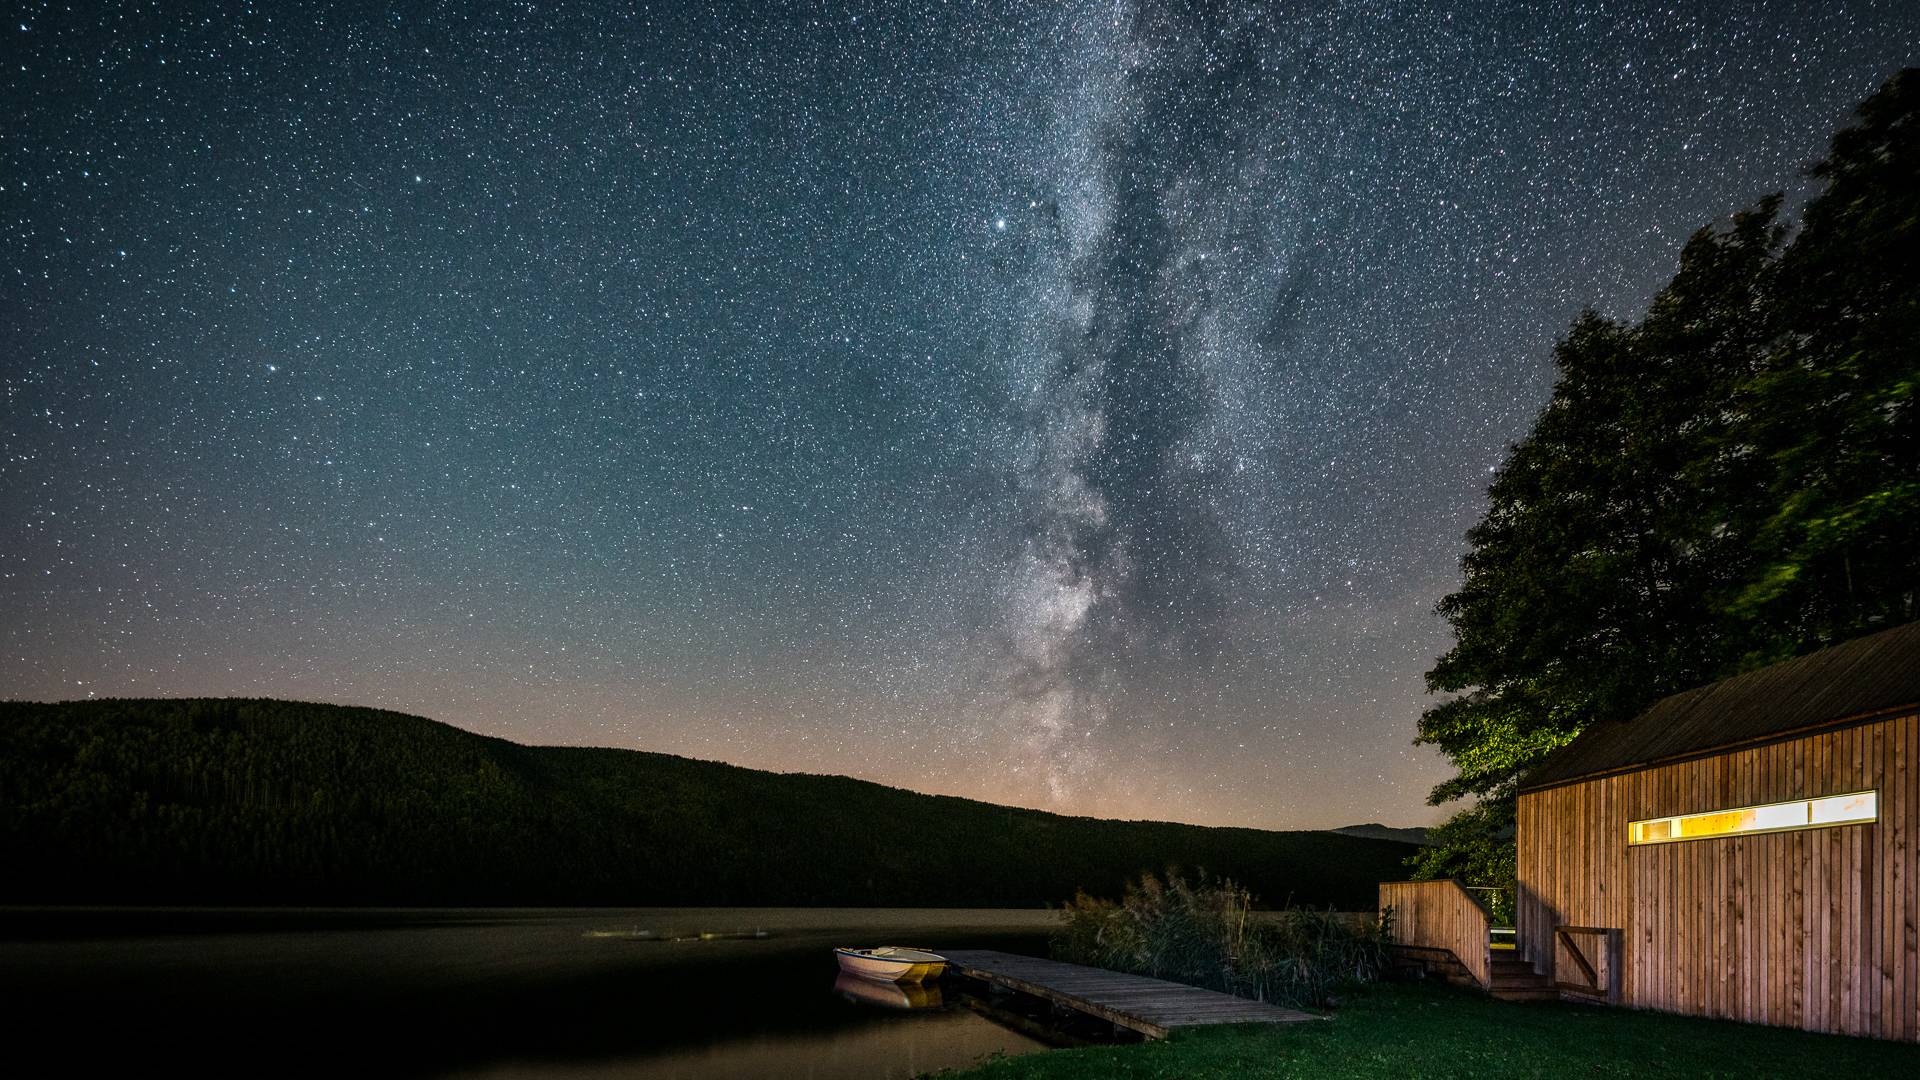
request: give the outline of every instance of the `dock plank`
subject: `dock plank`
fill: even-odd
[[[1055,1002],[1156,1038],[1164,1038],[1175,1028],[1225,1023],[1290,1023],[1318,1019],[1311,1014],[1185,984],[990,950],[959,950],[942,953],[962,974]]]

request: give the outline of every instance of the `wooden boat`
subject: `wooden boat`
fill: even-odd
[[[942,991],[938,984],[928,985],[909,983],[885,982],[841,971],[837,976],[833,988],[843,997],[854,1002],[892,1009],[905,1010],[937,1008],[943,1005]]]
[[[928,951],[897,947],[882,947],[873,949],[835,948],[838,963],[843,971],[866,978],[884,982],[920,983],[930,978],[938,978],[946,968],[946,958]]]

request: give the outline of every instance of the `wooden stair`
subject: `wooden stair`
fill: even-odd
[[[1440,978],[1453,985],[1477,987],[1479,984],[1467,967],[1450,951],[1442,948],[1404,945],[1394,945],[1391,949],[1395,972],[1400,975],[1418,978]]]
[[[1534,972],[1532,963],[1516,952],[1493,952],[1489,967],[1490,983],[1488,990],[1495,999],[1510,1001],[1558,1000],[1559,993],[1548,976]]]
[[[1496,999],[1512,1001],[1558,1000],[1559,992],[1548,976],[1536,973],[1528,960],[1517,951],[1493,950],[1489,962],[1490,985],[1483,987]],[[1443,979],[1453,985],[1481,988],[1474,976],[1450,951],[1438,948],[1397,945],[1392,949],[1395,969],[1402,974]]]

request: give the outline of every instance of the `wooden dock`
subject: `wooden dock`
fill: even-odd
[[[1052,1001],[1142,1033],[1151,1038],[1165,1038],[1173,1029],[1204,1025],[1254,1023],[1289,1023],[1319,1019],[1310,1014],[1206,989],[1141,976],[989,950],[954,950],[941,953],[964,975]]]

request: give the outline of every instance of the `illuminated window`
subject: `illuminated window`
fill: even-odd
[[[1773,832],[1877,821],[1877,792],[1868,791],[1826,797],[1678,816],[1647,819],[1629,823],[1629,845],[1652,844],[1748,833]]]

